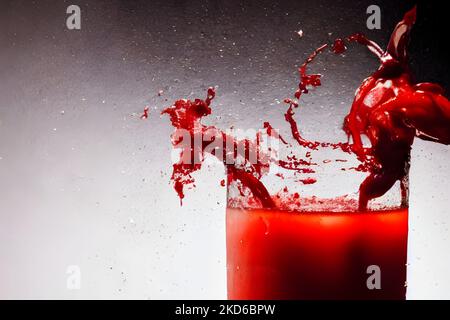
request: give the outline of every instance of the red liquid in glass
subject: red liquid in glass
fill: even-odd
[[[246,210],[228,208],[226,220],[227,234],[227,265],[228,299],[405,299],[406,289],[406,280],[408,209],[359,213],[355,212],[334,213],[330,212],[292,212],[266,209]],[[368,289],[366,282],[373,272],[367,273],[367,268],[372,265],[380,266],[381,289]]]

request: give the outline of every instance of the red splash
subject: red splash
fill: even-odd
[[[143,113],[140,117],[140,119],[147,119],[149,115],[149,108],[150,107],[146,106],[143,111]]]
[[[345,52],[349,43],[356,43],[366,46],[380,61],[380,67],[359,86],[349,114],[345,118],[343,128],[353,142],[333,143],[307,140],[301,134],[294,116],[302,95],[308,93],[310,89],[321,86],[321,74],[308,74],[307,67],[321,53],[327,48],[327,44],[322,45],[313,52],[299,68],[300,83],[294,95],[295,99],[284,99],[289,106],[284,116],[290,127],[292,138],[302,147],[314,150],[321,148],[340,149],[344,152],[356,154],[362,164],[352,169],[370,173],[361,185],[359,192],[359,211],[365,211],[369,200],[383,196],[399,179],[402,183],[408,171],[411,146],[415,137],[450,145],[450,104],[439,85],[430,83],[414,83],[409,71],[406,47],[408,42],[410,31],[415,21],[416,11],[415,7],[406,13],[394,30],[386,51],[360,33],[354,34],[346,38],[337,38],[331,48],[332,53],[340,54]],[[231,139],[234,145],[244,143],[247,151],[258,149],[258,143],[247,139],[240,141],[213,127],[208,127],[201,124],[201,118],[211,114],[210,104],[215,95],[214,89],[209,88],[206,100],[179,100],[171,107],[166,109],[161,113],[169,115],[173,126],[177,129],[183,128],[191,131],[193,140],[196,135],[211,132],[225,139]],[[244,167],[224,164],[228,166],[228,182],[239,180],[242,185],[238,188],[243,195],[242,187],[249,189],[253,197],[265,208],[279,207],[260,180],[269,167],[267,163],[248,164]],[[193,183],[192,173],[201,168],[201,162],[197,164],[185,164],[182,160],[187,152],[191,158],[196,156],[203,160],[205,152],[218,156],[207,149],[209,143],[203,143],[198,149],[184,150],[178,163],[174,164],[172,178],[177,192],[182,200],[184,185]],[[280,167],[300,173],[314,173],[312,166],[317,164],[292,156],[277,162]],[[273,128],[267,121],[263,123],[268,135],[281,139],[283,143],[288,144]],[[305,185],[317,182],[313,177],[298,180]],[[362,134],[369,138],[371,145],[366,147],[362,142]],[[171,138],[174,146],[180,142],[175,135]],[[403,184],[403,195],[405,200],[407,191]],[[345,160],[336,159],[335,161],[344,162]],[[305,156],[310,159],[310,153]]]

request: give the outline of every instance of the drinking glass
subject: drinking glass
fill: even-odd
[[[370,202],[367,212],[358,211],[358,187],[368,173],[355,170],[358,162],[350,155],[344,160],[342,152],[324,148],[309,158],[314,167],[316,183],[308,183],[307,174],[295,171],[279,169],[270,171],[261,179],[276,203],[276,208],[264,208],[238,180],[233,180],[230,169],[227,187],[226,232],[227,258],[227,286],[229,299],[405,299],[406,291],[407,238],[408,230],[408,176],[398,182],[383,196]]]

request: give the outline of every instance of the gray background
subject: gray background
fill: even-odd
[[[0,18],[0,298],[226,298],[225,249],[225,190],[218,183],[224,176],[223,167],[213,162],[197,176],[197,189],[188,191],[182,208],[170,182],[171,128],[166,118],[160,119],[159,111],[181,97],[204,97],[207,86],[218,85],[218,92],[213,115],[207,122],[224,127],[259,128],[263,119],[271,118],[273,126],[286,129],[282,116],[285,106],[277,103],[292,93],[297,83],[296,68],[315,47],[338,36],[361,30],[385,47],[393,27],[408,6],[391,2],[382,3],[382,30],[369,31],[365,27],[367,1],[94,1],[1,1]],[[408,280],[408,298],[450,298],[449,202],[450,148],[416,140],[412,158]],[[325,75],[324,87],[305,101],[311,103],[301,113],[303,130],[307,136],[319,123],[328,122],[329,126],[313,133],[322,136],[336,134],[359,83],[377,67],[376,61],[362,48],[354,48],[342,59],[326,54],[314,67]],[[448,87],[448,63],[443,65],[435,49],[417,41],[411,45],[427,59],[420,65],[420,56],[412,57],[419,78],[439,80]],[[82,30],[70,31],[65,28],[66,8],[71,4],[81,5]],[[81,290],[68,290],[66,269],[71,265],[79,266],[81,271]],[[147,122],[138,119],[145,105],[150,105],[151,115]],[[296,33],[301,28],[305,35],[300,39]]]

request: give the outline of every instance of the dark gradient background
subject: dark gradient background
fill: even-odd
[[[297,67],[314,48],[337,37],[362,31],[385,48],[394,26],[411,6],[411,1],[228,1],[224,0],[194,1],[181,0],[155,1],[0,1],[0,298],[225,298],[225,269],[224,224],[225,190],[218,185],[224,170],[213,162],[208,170],[197,175],[197,189],[190,191],[182,208],[170,184],[170,127],[167,119],[160,119],[159,111],[177,99],[203,97],[208,86],[218,86],[213,116],[207,122],[223,127],[260,128],[262,119],[270,119],[274,126],[286,130],[282,114],[285,108],[280,102],[294,91],[297,84]],[[415,142],[411,176],[411,214],[408,280],[410,298],[450,298],[449,203],[448,183],[450,169],[448,148],[423,142]],[[379,64],[364,48],[351,47],[343,58],[325,54],[315,65],[315,70],[324,74],[324,87],[305,99],[308,107],[301,112],[303,133],[342,140],[341,123],[351,103],[355,89]],[[445,44],[448,38],[448,14],[430,1],[420,5],[410,47],[413,72],[418,80],[439,82],[449,90],[449,63]],[[82,30],[72,32],[65,27],[66,9],[71,3],[81,6]],[[382,30],[366,30],[366,7],[377,3],[381,8]],[[81,290],[68,290],[66,268],[70,265],[80,266],[82,274]],[[139,121],[139,114],[146,105],[150,106],[150,119]],[[295,32],[301,29],[305,33],[301,39]],[[319,129],[323,122],[330,124]]]

